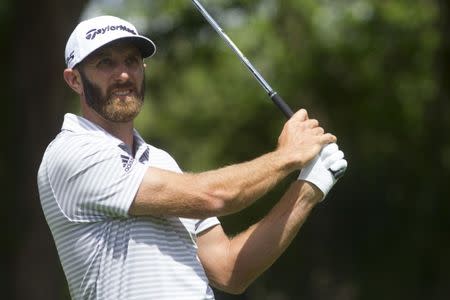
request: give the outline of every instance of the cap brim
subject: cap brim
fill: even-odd
[[[154,55],[156,51],[156,47],[154,43],[149,39],[143,36],[131,36],[119,38],[104,45],[105,46],[112,43],[119,41],[125,40],[129,40],[132,43],[137,46],[141,53],[143,58],[148,58]]]
[[[128,41],[139,49],[143,58],[148,58],[152,56],[153,56],[156,51],[156,47],[154,43],[149,39],[143,36],[137,35],[135,36],[127,36],[118,38],[108,42],[96,49],[85,55],[80,61],[81,62],[82,61],[87,57],[98,51],[103,48],[110,46],[112,44],[122,41]]]

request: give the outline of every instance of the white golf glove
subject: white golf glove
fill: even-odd
[[[344,158],[344,153],[340,151],[336,143],[332,143],[325,146],[318,155],[305,166],[301,171],[298,180],[304,180],[313,184],[323,192],[323,196],[321,200],[323,200],[336,182],[345,172],[347,168],[347,162]]]

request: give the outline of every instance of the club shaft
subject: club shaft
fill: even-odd
[[[272,88],[263,77],[243,54],[235,44],[206,10],[198,0],[192,0],[193,4],[197,9],[214,29],[226,43],[235,53],[241,61],[248,69],[254,77],[267,93],[273,102],[283,113],[288,119],[294,114],[291,109],[277,93]]]

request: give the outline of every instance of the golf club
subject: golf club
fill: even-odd
[[[211,16],[201,4],[198,0],[192,0],[193,3],[198,10],[215,30],[228,45],[237,55],[241,61],[245,65],[268,94],[268,95],[276,106],[279,108],[288,119],[293,115],[293,111],[291,109],[277,93],[271,87],[267,82],[244,55],[218,24]]]

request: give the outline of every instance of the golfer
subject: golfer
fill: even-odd
[[[67,67],[64,71],[64,78],[69,87],[80,96],[81,116],[66,113],[61,131],[46,149],[38,173],[38,182],[41,204],[56,245],[72,298],[77,300],[96,299],[169,299],[215,299],[211,286],[229,293],[241,293],[282,254],[295,236],[314,206],[323,199],[336,181],[334,174],[342,174],[348,165],[335,142],[337,137],[323,131],[317,120],[309,119],[306,110],[299,110],[285,125],[279,137],[276,149],[253,160],[202,173],[183,173],[173,158],[166,152],[146,143],[134,128],[133,121],[141,110],[145,95],[144,59],[153,55],[156,48],[152,41],[138,33],[135,27],[126,21],[112,16],[101,16],[81,22],[74,30],[68,40],[65,52]],[[251,205],[289,174],[301,169],[300,175],[266,217],[232,239],[225,234],[217,217],[235,213]]]

